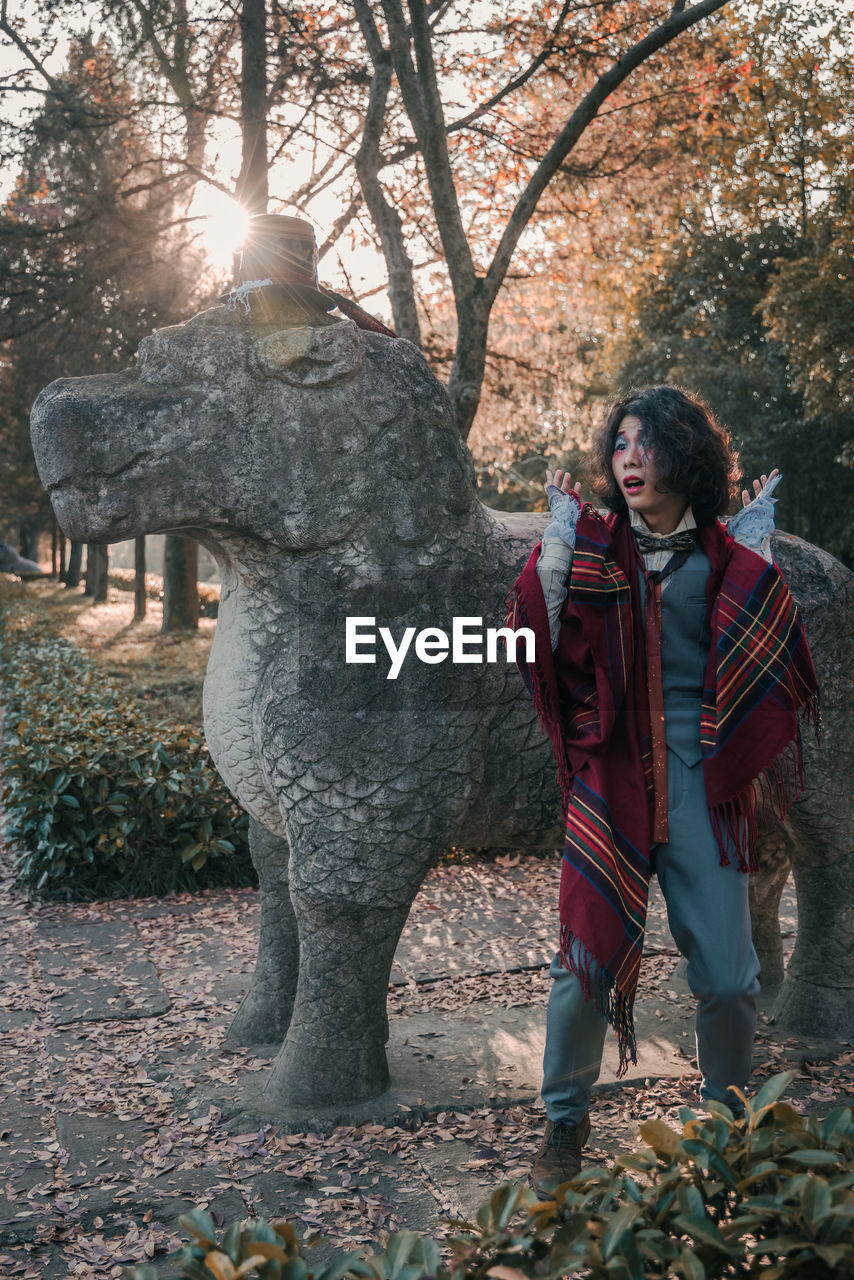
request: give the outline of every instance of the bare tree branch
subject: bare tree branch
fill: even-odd
[[[417,65],[413,64],[401,0],[381,0],[388,28],[391,58],[407,111],[413,126],[424,163],[441,239],[458,306],[473,295],[477,287],[474,264],[462,221],[448,153],[444,115],[437,85],[430,30],[425,0],[408,0]]]
[[[491,110],[510,94],[524,85],[547,60],[555,50],[557,38],[572,5],[572,0],[565,0],[557,19],[547,40],[540,51],[525,70],[505,84],[501,89],[475,108],[467,115],[454,122],[446,128],[449,133],[465,128]]]
[[[342,233],[353,219],[357,216],[363,204],[363,198],[360,192],[356,192],[352,197],[347,207],[335,220],[326,238],[318,248],[317,253],[318,261],[321,261],[334,246]]]
[[[374,67],[374,74],[364,123],[361,143],[355,158],[355,164],[364,199],[378,233],[389,272],[389,290],[396,332],[417,345],[421,345],[420,325],[417,313],[412,266],[406,247],[402,221],[397,211],[387,199],[378,178],[380,163],[380,142],[385,122],[386,107],[391,81],[392,61],[389,53],[384,47],[367,0],[356,0],[355,6],[361,30]]]
[[[3,0],[0,4],[0,32],[6,35],[39,73],[57,96],[62,97],[64,93],[64,86],[53,77],[25,40],[15,31],[8,17],[8,0]]]
[[[578,140],[597,114],[600,106],[631,74],[637,67],[683,32],[714,12],[724,7],[728,0],[701,0],[689,9],[671,13],[665,21],[618,58],[615,64],[601,75],[569,118],[555,141],[538,166],[516,206],[501,239],[483,284],[484,294],[489,304],[493,301],[503,280],[521,234],[533,213],[542,193]]]
[[[153,54],[164,78],[172,90],[185,120],[186,153],[189,164],[199,169],[203,166],[206,127],[209,114],[199,106],[189,73],[189,52],[186,41],[186,34],[176,32],[174,52],[171,58],[159,37],[153,13],[143,0],[127,0],[139,17],[143,34]]]

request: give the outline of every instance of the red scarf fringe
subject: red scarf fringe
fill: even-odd
[[[791,805],[803,799],[805,787],[802,734],[799,729],[796,737],[766,768],[745,791],[719,805],[709,808],[710,821],[720,850],[720,866],[729,865],[728,846],[734,850],[741,872],[754,873],[760,869],[756,851],[760,824],[766,824],[773,818],[782,824]],[[817,688],[801,709],[801,719],[812,726],[819,741],[821,729],[819,693]]]
[[[573,955],[574,935],[564,923],[560,928],[559,958],[561,966],[572,972],[580,981],[585,1001],[591,1001],[597,1012],[608,1020],[616,1034],[619,1059],[616,1075],[619,1080],[627,1073],[629,1062],[637,1065],[637,1044],[632,1002],[616,985],[614,980],[602,966],[598,965],[595,959],[583,944],[575,948],[579,958],[575,959]]]

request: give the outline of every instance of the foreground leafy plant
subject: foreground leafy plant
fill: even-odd
[[[161,723],[151,728],[120,688],[105,682],[91,660],[56,632],[47,611],[25,597],[5,596],[0,604],[0,650],[4,667],[5,737],[2,749],[2,794],[7,817],[6,838],[15,856],[19,883],[40,895],[88,898],[160,893],[215,884],[246,884],[254,881],[248,854],[248,822],[214,769],[201,735],[189,725]]]
[[[854,1275],[854,1118],[851,1107],[839,1107],[825,1119],[805,1118],[780,1099],[796,1074],[793,1070],[770,1078],[752,1101],[744,1097],[746,1117],[737,1121],[727,1107],[713,1103],[702,1117],[688,1108],[680,1108],[681,1132],[656,1119],[640,1126],[646,1148],[619,1156],[610,1169],[589,1168],[559,1189],[553,1201],[542,1201],[525,1185],[504,1183],[477,1212],[475,1222],[454,1222],[461,1233],[448,1241],[449,1260],[442,1264],[437,1243],[406,1230],[387,1237],[383,1250],[368,1256],[347,1252],[314,1272],[292,1224],[250,1220],[230,1225],[219,1237],[211,1217],[197,1209],[179,1220],[195,1241],[174,1255],[175,1275],[194,1280],[234,1280],[244,1276],[267,1280],[417,1280],[555,1280],[571,1274],[597,1280],[641,1280],[669,1276],[698,1280],[746,1277],[757,1280],[823,1280]],[[158,1272],[148,1264],[125,1270],[130,1280],[157,1280]]]

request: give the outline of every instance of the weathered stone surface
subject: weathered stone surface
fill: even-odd
[[[16,1258],[11,1254],[0,1253],[0,1265],[7,1264],[10,1269],[9,1274],[10,1280],[17,1280],[18,1276],[28,1277],[27,1266],[31,1268],[30,1275],[39,1277],[39,1280],[68,1280],[69,1274],[68,1259],[60,1246],[46,1245],[36,1248],[29,1247],[23,1257]]]
[[[330,1161],[324,1163],[324,1172],[329,1180],[324,1187],[324,1198],[330,1215],[334,1213],[339,1201],[352,1202],[368,1196],[388,1213],[393,1213],[408,1229],[430,1235],[436,1231],[439,1208],[436,1197],[408,1164],[391,1152],[382,1152],[362,1168],[347,1169],[347,1185],[336,1189],[333,1184],[340,1181],[342,1172],[340,1158],[337,1169]],[[249,1196],[252,1212],[271,1221],[292,1217],[295,1210],[306,1197],[306,1182],[280,1173],[258,1175],[253,1179]],[[331,1261],[336,1251],[327,1241],[312,1249],[311,1258],[316,1268]]]
[[[775,821],[761,837],[759,847],[761,871],[750,880],[750,904],[753,940],[760,962],[760,979],[763,1001],[766,1006],[772,992],[778,995],[784,976],[783,948],[780,917],[781,897],[789,875],[793,841],[789,831]]]
[[[49,1116],[45,1115],[39,1099],[27,1095],[24,1087],[2,1092],[0,1118],[0,1244],[34,1240],[38,1224],[45,1220],[45,1196],[49,1196],[54,1155],[57,1145]]]
[[[153,1126],[120,1118],[114,1114],[99,1115],[74,1113],[70,1114],[59,1111],[56,1117],[57,1138],[62,1148],[67,1154],[66,1176],[70,1189],[85,1185],[98,1179],[131,1182],[135,1173],[136,1158],[131,1154],[134,1149],[153,1133]]]
[[[485,1189],[480,1179],[467,1170],[464,1166],[472,1164],[475,1153],[469,1143],[459,1140],[454,1140],[418,1150],[415,1157],[430,1181],[438,1198],[447,1203],[449,1216],[456,1220],[475,1223],[477,1211],[486,1198]]]
[[[86,924],[40,921],[36,933],[39,964],[47,984],[54,987],[50,1010],[58,1026],[77,1022],[146,1017],[165,1012],[170,1006],[169,998],[161,983],[155,967],[145,954],[142,941],[135,925],[124,921],[93,921]],[[104,976],[109,970],[110,980],[106,981]]]
[[[399,642],[406,627],[451,630],[453,617],[481,617],[484,628],[504,623],[504,596],[544,528],[545,515],[492,512],[478,501],[471,458],[458,436],[447,396],[414,346],[335,321],[309,329],[256,322],[222,306],[143,340],[136,368],[118,375],[58,381],[42,392],[33,410],[33,439],[39,469],[65,533],[78,540],[117,541],[156,531],[189,531],[217,556],[223,579],[221,609],[205,687],[205,729],[213,757],[226,782],[253,818],[252,850],[267,901],[258,966],[232,1031],[241,1040],[286,1036],[267,1088],[270,1104],[293,1109],[371,1098],[388,1087],[386,986],[398,937],[418,887],[442,846],[467,844],[539,849],[560,844],[560,806],[550,751],[514,665],[505,662],[429,664],[410,654],[395,680],[379,639],[376,664],[344,662],[346,618],[372,618]],[[808,591],[808,613],[826,613],[825,631],[810,632],[823,676],[846,624],[839,565],[791,539],[783,547],[797,590]],[[831,750],[822,777],[845,786]],[[849,975],[853,960],[835,951],[836,971]]]
[[[790,841],[789,851],[797,890],[799,927],[795,947],[774,1012],[778,1026],[809,1036],[843,1038],[854,1036],[854,736],[851,731],[851,708],[854,680],[854,574],[825,552],[785,533],[774,536],[773,552],[799,605],[820,681],[822,735],[820,748],[811,733],[804,733],[806,788],[804,799],[791,810],[786,826]]]
[[[31,1025],[36,1016],[35,1013],[29,1010],[13,1010],[6,1012],[0,1013],[0,1035],[6,1035],[23,1027]]]

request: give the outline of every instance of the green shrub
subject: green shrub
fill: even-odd
[[[724,1105],[711,1103],[706,1118],[681,1108],[681,1134],[659,1119],[640,1126],[647,1148],[619,1156],[609,1169],[586,1168],[545,1203],[523,1184],[503,1184],[478,1211],[475,1223],[453,1223],[464,1232],[448,1240],[449,1261],[441,1265],[438,1245],[407,1230],[388,1237],[383,1250],[373,1255],[341,1254],[323,1269],[313,1272],[292,1224],[252,1220],[232,1224],[219,1236],[209,1215],[197,1210],[179,1220],[194,1241],[172,1256],[175,1275],[197,1280],[231,1280],[245,1276],[266,1280],[417,1280],[428,1276],[443,1280],[553,1280],[576,1275],[598,1280],[644,1280],[668,1276],[691,1280],[719,1280],[733,1276],[769,1280],[813,1280],[854,1276],[854,1114],[849,1106],[836,1109],[825,1119],[805,1118],[779,1099],[797,1073],[789,1071],[768,1080],[738,1122]],[[130,1280],[156,1280],[158,1273],[148,1264],[125,1270]]]
[[[4,673],[5,735],[2,753],[2,787],[7,819],[6,838],[15,856],[19,883],[42,896],[84,899],[125,895],[145,895],[207,887],[214,884],[247,884],[255,882],[248,853],[248,822],[214,769],[199,732],[187,725],[148,724],[117,687],[104,681],[93,662],[53,630],[47,611],[37,601],[21,598],[6,602],[0,614],[0,649]]]

